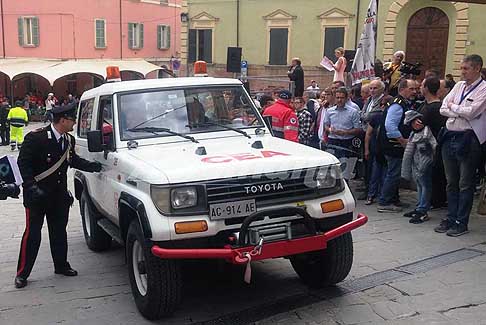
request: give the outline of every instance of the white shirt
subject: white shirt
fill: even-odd
[[[61,137],[64,140],[65,138],[64,134],[59,133],[55,127],[51,124],[51,128],[55,137],[57,142],[59,143]],[[64,149],[64,141],[62,143],[62,149]]]
[[[477,118],[486,111],[486,82],[479,78],[467,87],[465,80],[457,83],[449,94],[444,98],[442,106],[440,110],[441,115],[448,117],[446,124],[447,129],[451,131],[463,131],[472,129],[471,122]],[[476,86],[479,82],[480,83],[471,93],[467,94],[469,90]],[[461,101],[462,94],[468,95]],[[452,103],[450,108],[448,108],[448,103]]]
[[[50,99],[46,99],[45,103],[46,107],[47,112],[48,111],[52,109],[52,108],[55,104],[54,100],[52,99],[48,100]]]

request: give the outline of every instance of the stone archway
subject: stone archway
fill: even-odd
[[[452,74],[455,76],[460,76],[460,63],[466,52],[466,44],[468,36],[469,20],[469,5],[466,3],[452,3],[456,10],[456,17],[455,40],[453,54],[453,70]],[[391,4],[386,18],[385,27],[385,32],[383,52],[383,59],[386,60],[391,59],[395,50],[395,35],[397,28],[397,18],[401,10],[410,0],[397,0]]]

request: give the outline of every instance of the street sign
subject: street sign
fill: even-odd
[[[248,61],[244,60],[242,60],[241,63],[241,76],[240,80],[245,81],[246,81],[248,73]]]

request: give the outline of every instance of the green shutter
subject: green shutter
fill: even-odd
[[[18,20],[18,34],[19,44],[20,46],[24,46],[24,40],[23,23],[23,17],[19,17]]]
[[[140,36],[139,48],[142,49],[144,45],[144,28],[143,24],[139,24],[140,28],[139,38]]]
[[[133,23],[128,23],[128,45],[131,50],[133,47]]]
[[[32,37],[33,45],[37,47],[38,46],[39,46],[40,35],[39,34],[39,21],[38,17],[33,17],[32,20]]]
[[[96,48],[102,48],[106,47],[105,32],[105,21],[103,20],[96,20],[95,29]]]
[[[159,25],[157,25],[157,47],[158,49],[162,49],[162,39],[161,41],[162,35],[162,30],[163,26]]]
[[[166,26],[166,32],[167,30],[166,35],[167,35],[166,40],[166,48],[169,49],[171,45],[171,31],[170,26]]]

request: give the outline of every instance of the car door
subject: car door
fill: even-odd
[[[115,140],[113,106],[111,94],[106,96],[100,96],[97,102],[96,113],[96,123],[93,130],[101,130],[103,137],[103,144],[105,149],[103,152],[93,153],[93,160],[100,162],[103,166],[103,170],[97,174],[94,180],[95,184],[93,194],[96,195],[96,200],[102,213],[113,221],[117,220],[118,200],[117,182],[116,178],[118,174],[116,170],[117,159],[116,144]]]

